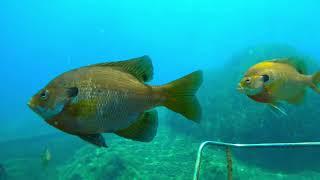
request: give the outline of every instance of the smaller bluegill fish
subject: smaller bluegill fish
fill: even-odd
[[[155,137],[157,130],[158,123],[157,112],[154,108],[160,106],[164,106],[178,113],[195,122],[199,122],[201,118],[201,107],[195,95],[202,82],[202,71],[196,71],[182,78],[162,86],[152,86],[145,83],[153,78],[153,68],[151,60],[147,55],[142,57],[123,61],[102,63],[71,70],[57,77],[32,97],[28,104],[31,109],[38,114],[48,123],[52,126],[70,134],[78,136],[82,139],[100,147],[105,147],[107,146],[101,133],[114,133],[122,137],[136,141],[149,142]]]
[[[50,148],[46,148],[42,155],[41,156],[42,163],[43,167],[45,167],[46,168],[49,164],[50,160],[51,162],[52,157],[51,153],[49,149]]]
[[[238,85],[238,90],[246,95],[250,98],[257,102],[269,104],[271,107],[281,110],[277,105],[281,102],[286,102],[290,104],[299,104],[303,102],[306,91],[308,87],[312,88],[315,92],[320,93],[318,85],[320,81],[320,72],[318,72],[313,75],[306,75],[306,67],[303,60],[294,58],[286,58],[284,59],[277,59],[266,61],[264,61],[253,66],[248,70]]]

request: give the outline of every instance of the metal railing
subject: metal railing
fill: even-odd
[[[231,152],[231,148],[277,148],[298,147],[310,147],[319,146],[320,148],[320,142],[310,142],[290,143],[271,143],[251,144],[236,144],[228,143],[213,141],[204,141],[200,146],[197,154],[197,158],[195,166],[194,175],[193,179],[195,180],[199,180],[200,171],[201,165],[202,155],[204,148],[208,146],[208,145],[221,147],[225,147],[226,149],[226,153],[228,164],[227,169],[228,167],[228,180],[232,179],[232,167]]]

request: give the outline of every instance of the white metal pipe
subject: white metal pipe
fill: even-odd
[[[198,180],[199,178],[200,169],[201,163],[202,153],[204,148],[209,145],[216,146],[228,147],[241,148],[277,148],[296,147],[312,147],[319,146],[320,148],[320,142],[309,142],[289,143],[269,143],[249,144],[238,144],[228,143],[213,141],[206,141],[202,143],[201,144],[197,154],[197,158],[195,166],[194,175],[194,180]]]

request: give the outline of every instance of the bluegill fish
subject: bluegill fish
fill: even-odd
[[[148,56],[143,56],[125,61],[101,63],[72,70],[57,77],[32,97],[28,104],[31,109],[42,117],[48,123],[52,126],[70,134],[78,136],[84,140],[101,147],[107,146],[101,133],[114,133],[125,138],[145,142],[149,142],[155,137],[158,124],[157,111],[152,109],[158,106],[164,106],[180,114],[193,121],[198,122],[201,118],[201,108],[195,95],[202,82],[202,71],[196,71],[178,80],[162,86],[152,86],[144,83],[151,80],[153,76],[153,68],[151,60]]]
[[[41,156],[42,163],[43,167],[45,167],[46,168],[49,164],[50,160],[51,162],[52,157],[51,153],[49,149],[50,148],[46,148],[42,155]]]
[[[318,85],[320,81],[320,72],[318,72],[313,75],[306,75],[306,67],[302,59],[288,58],[283,59],[276,59],[262,62],[255,65],[250,68],[246,73],[238,85],[238,90],[257,102],[266,103],[275,108],[280,110],[276,105],[281,102],[286,102],[290,104],[299,104],[303,102],[306,91],[308,87],[312,88],[315,92],[320,93]]]

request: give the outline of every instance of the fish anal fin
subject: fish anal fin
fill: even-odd
[[[130,126],[128,128],[116,131],[115,134],[122,137],[133,140],[143,142],[149,142],[153,140],[156,134],[158,125],[158,115],[156,109],[152,111],[146,112],[140,115],[137,121]]]
[[[87,135],[78,135],[81,139],[90,143],[99,147],[107,147],[107,145],[106,145],[104,137],[103,138],[102,134],[89,134]]]
[[[111,62],[103,63],[92,65],[93,66],[104,66],[111,67],[115,68],[124,72],[126,72],[134,76],[139,80],[142,82],[147,82],[153,79],[153,67],[151,59],[147,56],[143,56],[141,57],[135,58],[123,61],[115,62]]]

